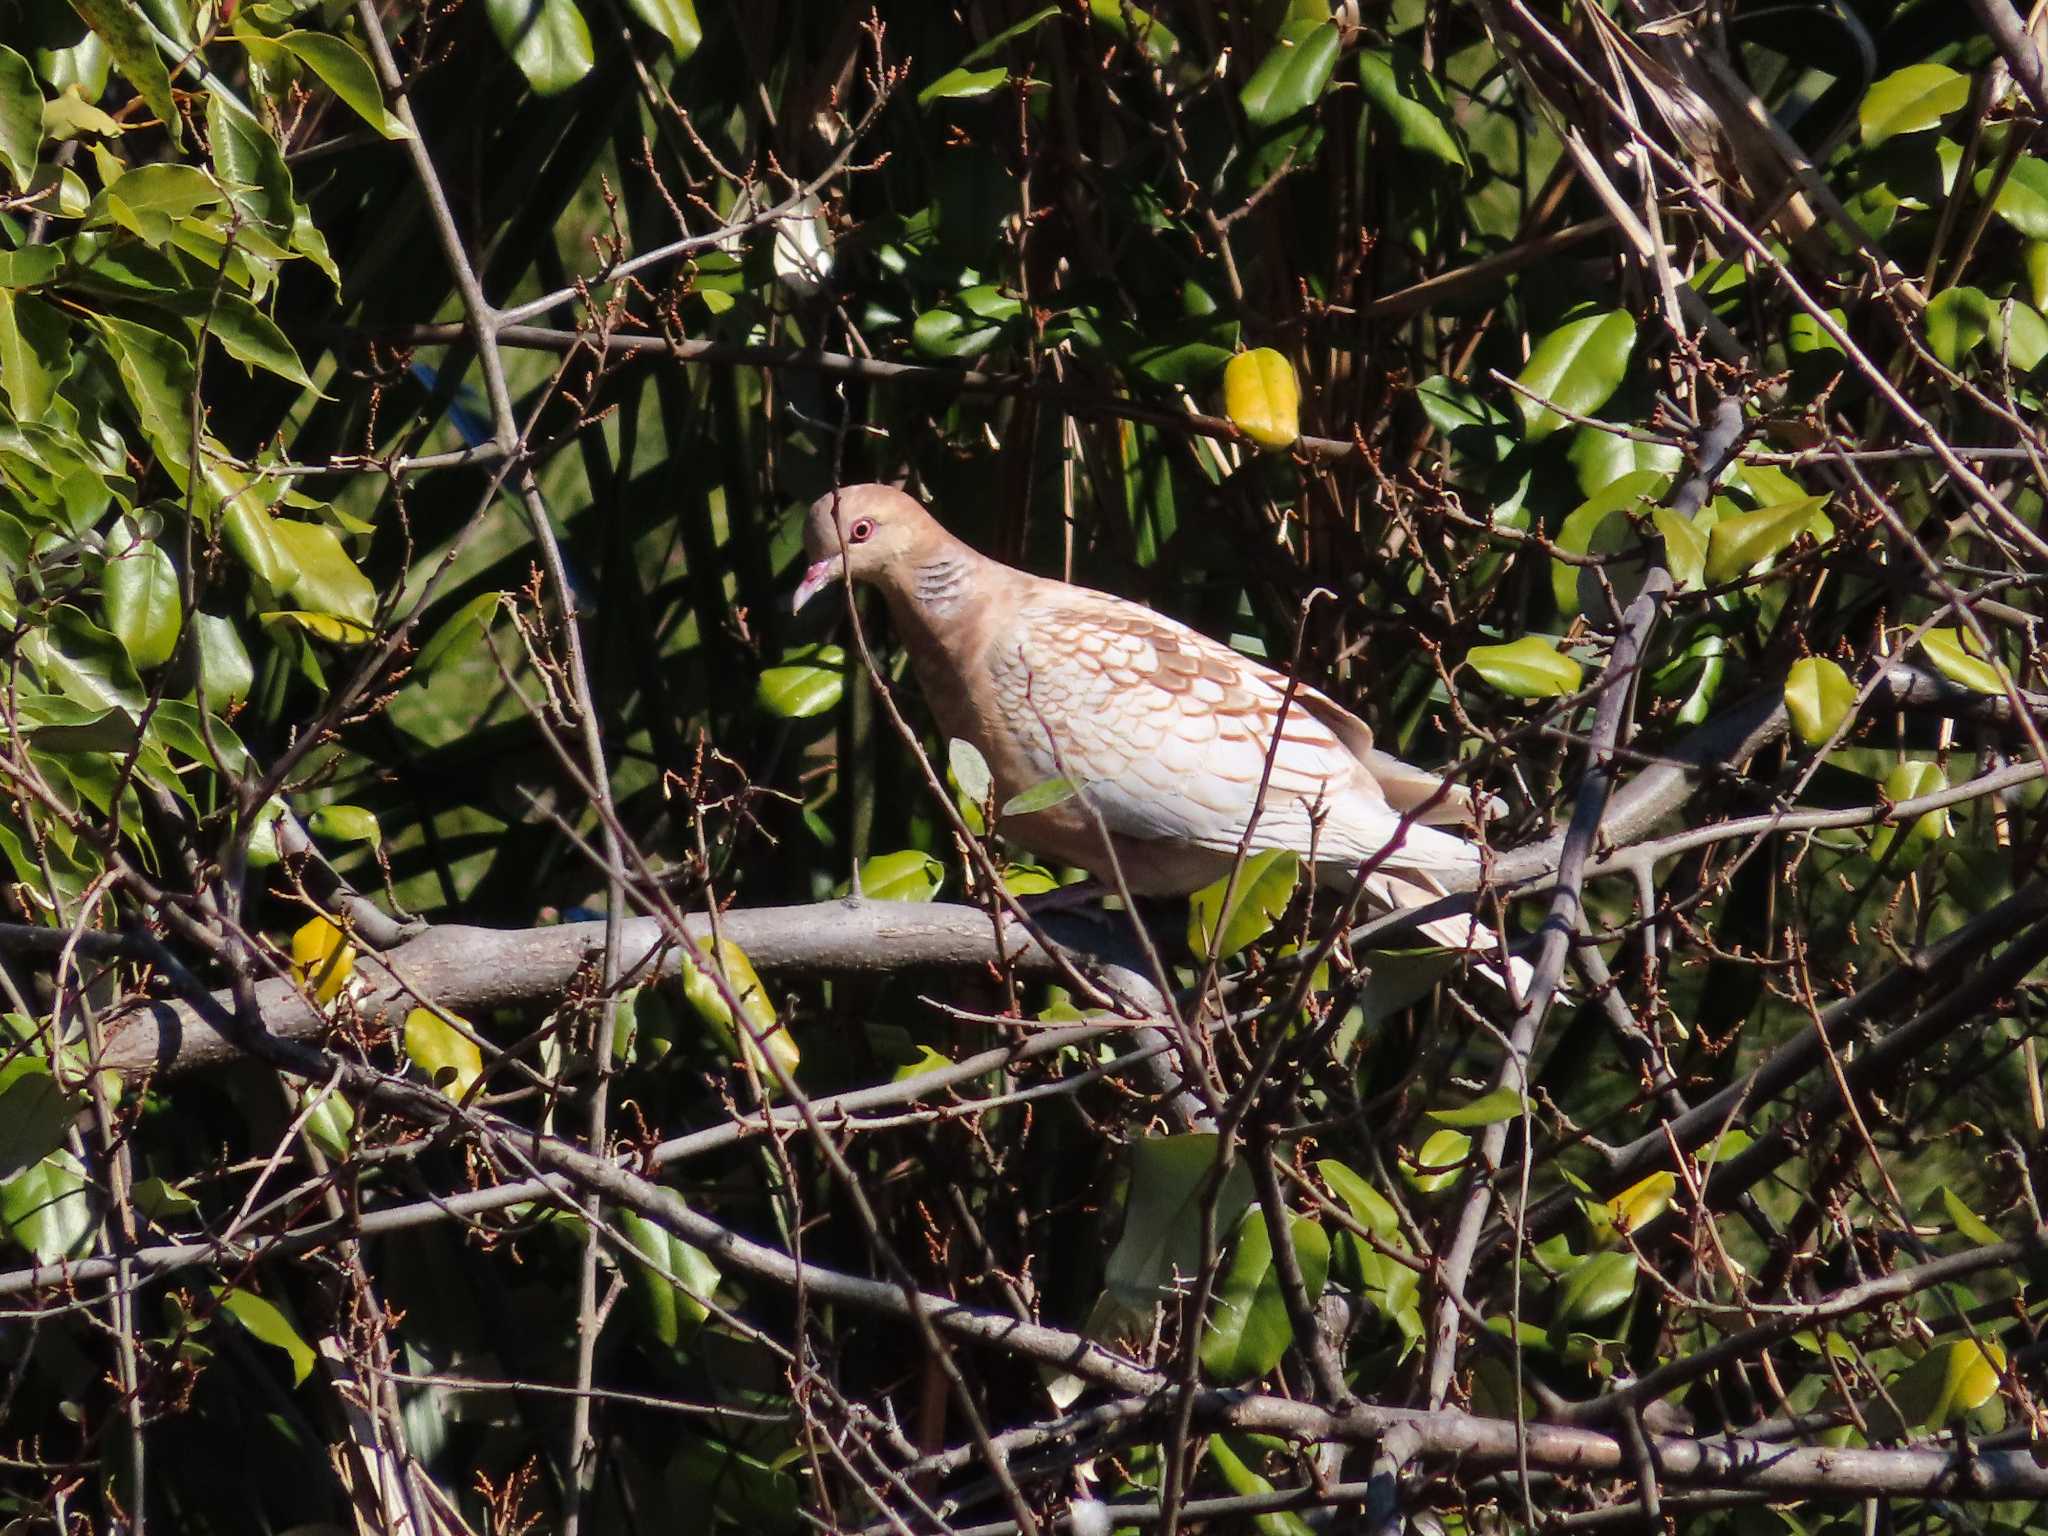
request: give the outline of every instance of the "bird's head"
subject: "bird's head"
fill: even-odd
[[[820,591],[847,578],[886,585],[889,574],[913,568],[933,541],[946,541],[946,535],[918,502],[895,488],[880,484],[859,484],[830,491],[811,506],[803,535],[808,567],[792,599],[792,610],[801,608]]]

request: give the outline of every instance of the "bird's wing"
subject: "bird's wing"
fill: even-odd
[[[997,715],[1041,778],[1071,777],[1114,834],[1229,852],[1238,847],[1257,810],[1252,847],[1288,847],[1335,863],[1360,860],[1401,839],[1389,866],[1437,870],[1468,869],[1477,857],[1463,841],[1425,827],[1406,828],[1354,751],[1298,690],[1290,703],[1280,675],[1173,621],[1120,599],[1070,589],[1024,607],[1001,632],[988,657]],[[1270,749],[1273,763],[1262,804],[1259,797]]]

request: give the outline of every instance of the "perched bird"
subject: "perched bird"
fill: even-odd
[[[1481,849],[1445,826],[1474,819],[1471,793],[1377,749],[1367,724],[1319,693],[1174,621],[1133,602],[1018,570],[981,555],[946,531],[917,501],[890,486],[863,483],[829,493],[812,505],[803,537],[810,564],[794,596],[795,608],[849,578],[880,590],[940,730],[977,748],[991,769],[997,805],[1044,781],[1064,776],[1079,792],[1047,810],[1003,818],[1003,835],[1049,859],[1074,865],[1111,884],[1119,871],[1132,894],[1187,895],[1227,875],[1240,850],[1291,849],[1314,862],[1323,881],[1347,887],[1367,861],[1366,892],[1384,907],[1416,907],[1438,899],[1449,876],[1468,886],[1481,867]],[[1496,947],[1484,926],[1458,915],[1420,925],[1436,942],[1481,952]]]

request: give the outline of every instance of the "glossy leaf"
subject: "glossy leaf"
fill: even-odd
[[[1929,349],[1947,368],[1958,368],[1967,356],[1989,338],[1996,322],[1995,303],[1988,295],[1975,287],[1953,286],[1937,294],[1927,305],[1923,319]]]
[[[627,8],[635,17],[661,34],[670,45],[671,57],[678,64],[693,56],[701,42],[703,29],[693,0],[626,0]]]
[[[932,901],[943,886],[946,867],[938,860],[918,850],[906,849],[869,858],[861,863],[858,887],[863,899],[923,903]]]
[[[1581,1327],[1604,1317],[1622,1307],[1634,1294],[1639,1266],[1633,1253],[1612,1249],[1579,1259],[1563,1276],[1558,1285],[1552,1331]]]
[[[1152,12],[1138,6],[1131,0],[1088,0],[1088,10],[1093,24],[1117,39],[1136,45],[1153,64],[1162,66],[1171,62],[1177,55],[1180,47],[1177,36]]]
[[[283,1312],[272,1302],[246,1289],[215,1287],[215,1293],[222,1310],[257,1340],[282,1352],[289,1362],[294,1387],[303,1384],[313,1371],[317,1356]]]
[[[1826,657],[1806,657],[1792,664],[1784,690],[1785,703],[1800,738],[1809,745],[1817,745],[1833,738],[1855,704],[1856,688],[1840,666]]]
[[[1525,1096],[1511,1087],[1502,1086],[1461,1107],[1426,1111],[1427,1118],[1441,1125],[1467,1129],[1485,1126],[1520,1117],[1534,1108]]]
[[[1652,522],[1663,540],[1665,563],[1677,587],[1698,586],[1704,583],[1709,544],[1707,534],[1702,532],[1698,523],[1672,508],[1659,506],[1652,511]]]
[[[369,626],[327,614],[298,610],[274,610],[258,614],[259,621],[266,624],[287,625],[324,641],[341,646],[354,646],[363,644],[374,638],[375,632]]]
[[[1950,813],[1945,807],[1924,812],[1903,828],[1895,822],[1879,826],[1873,834],[1870,851],[1872,860],[1901,875],[1916,868],[1936,844],[1951,833]],[[1937,793],[1948,787],[1940,766],[1933,761],[1900,759],[1888,773],[1883,786],[1884,799],[1894,806]]]
[[[585,18],[573,0],[486,0],[486,11],[494,31],[537,95],[552,96],[567,90],[583,79],[594,63],[592,41]]]
[[[126,651],[117,639],[68,605],[61,605],[52,612],[47,626],[24,635],[20,654],[35,666],[46,682],[67,697],[98,710],[119,708],[138,715],[145,703],[144,690]]]
[[[705,1301],[714,1295],[720,1278],[715,1264],[704,1253],[635,1211],[621,1210],[611,1215],[622,1236],[650,1262],[624,1266],[643,1324],[660,1343],[672,1347],[711,1315]]]
[[[329,804],[316,809],[307,817],[307,827],[313,835],[323,841],[345,843],[364,842],[376,846],[381,844],[382,839],[378,821],[373,812],[358,806],[341,804]]]
[[[377,605],[376,590],[347,553],[336,531],[327,525],[273,517],[267,530],[280,563],[281,585],[308,610],[366,627],[373,622]]]
[[[478,1043],[462,1028],[441,1013],[424,1007],[410,1010],[405,1019],[404,1042],[407,1058],[424,1072],[435,1087],[453,1101],[463,1101],[483,1073],[483,1057]]]
[[[1287,449],[1299,436],[1299,388],[1291,363],[1281,354],[1272,348],[1259,348],[1232,356],[1224,371],[1224,396],[1226,413],[1233,424],[1261,447],[1271,452]]]
[[[1228,1385],[1261,1377],[1277,1366],[1294,1338],[1264,1212],[1256,1207],[1248,1211],[1239,1224],[1231,1259],[1217,1288],[1214,1308],[1198,1348],[1203,1366],[1213,1379]],[[1311,1304],[1321,1296],[1329,1264],[1329,1240],[1320,1225],[1306,1216],[1290,1218],[1290,1233],[1304,1289]]]
[[[43,132],[44,101],[29,61],[11,48],[0,46],[0,166],[4,166],[16,192],[26,191],[33,177]]]
[[[1920,646],[1941,673],[1953,683],[1977,693],[2002,696],[2007,694],[2009,679],[2001,666],[1983,657],[1981,644],[1973,633],[1959,627],[1929,629],[1920,636]]]
[[[1146,1314],[1177,1286],[1196,1275],[1201,1257],[1201,1209],[1205,1199],[1214,1199],[1214,1230],[1219,1240],[1236,1226],[1251,1202],[1251,1177],[1242,1159],[1235,1160],[1219,1189],[1215,1180],[1220,1142],[1213,1131],[1138,1137],[1130,1146],[1131,1168],[1121,1236],[1106,1262],[1105,1283],[1111,1295]]]
[[[779,1020],[774,1005],[745,951],[732,940],[721,938],[714,944],[699,945],[699,956],[680,955],[677,962],[685,996],[701,1018],[719,1034],[731,1054],[745,1058],[772,1091],[779,1081],[770,1063],[784,1074],[794,1074],[800,1061],[797,1045]],[[738,1002],[744,1027],[736,1026],[729,998]]]
[[[1873,1405],[1873,1427],[1889,1439],[1903,1428],[1943,1428],[1992,1400],[2007,1362],[2006,1350],[1996,1340],[1963,1338],[1935,1346],[1887,1385],[1888,1404]]]
[[[763,708],[784,718],[801,719],[814,717],[835,708],[843,695],[847,670],[846,653],[837,645],[812,645],[786,653],[781,664],[762,673],[756,695]]]
[[[1397,141],[1405,148],[1463,172],[1470,166],[1440,85],[1411,50],[1397,43],[1387,48],[1360,48],[1358,56],[1360,83],[1367,101],[1392,126]]]
[[[1191,952],[1201,960],[1231,958],[1264,936],[1287,908],[1300,879],[1300,859],[1289,849],[1267,849],[1247,855],[1233,882],[1228,875],[1195,893],[1191,898],[1186,941]],[[1234,886],[1227,909],[1225,904],[1226,889]]]
[[[1551,331],[1536,344],[1516,381],[1530,394],[1516,394],[1528,440],[1535,441],[1567,424],[1553,405],[1582,416],[1598,410],[1610,398],[1624,377],[1636,337],[1636,325],[1631,315],[1619,310],[1582,315]],[[1539,404],[1531,395],[1551,404]]]
[[[1737,579],[1785,549],[1813,524],[1815,515],[1829,499],[1824,493],[1751,512],[1720,516],[1709,534],[1704,578],[1716,585]]]
[[[1875,145],[1897,135],[1922,131],[1939,125],[1943,118],[1967,104],[1970,90],[1970,79],[1947,65],[1917,62],[1876,81],[1858,106],[1858,122],[1865,145]]]
[[[111,541],[101,586],[108,625],[138,670],[149,670],[171,659],[183,629],[182,598],[178,574],[168,555],[153,540],[133,539],[120,546]]]
[[[1051,809],[1074,797],[1079,791],[1078,786],[1065,776],[1057,776],[1029,787],[1009,799],[999,810],[1003,817],[1020,817]]]
[[[169,73],[136,0],[69,0],[72,7],[109,48],[116,66],[142,97],[164,127],[173,147],[183,148],[182,120],[174,101]]]
[[[370,60],[352,41],[329,34],[295,29],[275,37],[274,42],[306,64],[354,113],[386,139],[400,139],[412,137],[405,125],[386,108],[382,92]]]
[[[1247,1498],[1265,1498],[1275,1493],[1275,1485],[1251,1466],[1232,1443],[1232,1436],[1211,1434],[1208,1443],[1208,1456],[1225,1485],[1233,1494]],[[1278,1510],[1250,1517],[1248,1524],[1262,1536],[1314,1536],[1315,1528],[1294,1511]]]
[[[1555,540],[1560,550],[1577,555],[1611,555],[1628,547],[1636,535],[1629,514],[1641,511],[1649,501],[1662,496],[1669,487],[1670,475],[1651,469],[1640,469],[1626,473],[1597,490],[1564,518]],[[1586,566],[1562,560],[1551,561],[1552,591],[1561,612],[1568,615],[1581,612],[1589,593],[1584,590]]]
[[[1255,129],[1271,129],[1309,111],[1321,97],[1333,73],[1341,47],[1339,28],[1334,22],[1288,24],[1283,29],[1240,92],[1240,100],[1246,119]]]
[[[1315,1164],[1316,1171],[1353,1216],[1376,1237],[1386,1241],[1400,1239],[1400,1225],[1396,1208],[1367,1181],[1344,1163],[1333,1159],[1324,1159]]]
[[[338,926],[323,913],[309,920],[294,932],[291,942],[292,973],[301,988],[311,992],[316,1003],[324,1006],[340,993],[353,973],[355,949]]]
[[[421,648],[414,663],[414,675],[429,680],[445,666],[465,655],[485,635],[504,603],[505,594],[493,591],[474,597],[438,628]]]
[[[1008,84],[1010,77],[1007,68],[999,67],[977,70],[954,68],[941,75],[918,92],[917,101],[920,106],[928,106],[937,100],[966,99],[984,96]]]
[[[1401,1171],[1410,1184],[1421,1193],[1431,1193],[1455,1184],[1462,1176],[1471,1147],[1470,1138],[1461,1131],[1446,1128],[1434,1132],[1412,1153],[1404,1151],[1401,1156]]]
[[[90,1188],[82,1166],[68,1149],[58,1149],[0,1183],[0,1231],[43,1264],[82,1256],[90,1249],[97,1219]]]
[[[1679,1182],[1676,1175],[1667,1171],[1653,1174],[1629,1187],[1606,1202],[1589,1202],[1587,1213],[1596,1242],[1606,1245],[1653,1222],[1670,1207]]]
[[[1579,690],[1584,670],[1577,660],[1560,652],[1553,641],[1532,634],[1509,643],[1475,647],[1467,653],[1466,663],[1492,686],[1509,696],[1528,699],[1566,696]]]
[[[45,1062],[22,1048],[19,1042],[8,1041],[11,1058],[0,1064],[0,1183],[16,1177],[62,1147],[70,1123],[87,1105],[84,1096],[60,1082]]]
[[[0,287],[0,388],[18,421],[35,421],[49,410],[71,361],[70,333],[58,310],[42,298]]]

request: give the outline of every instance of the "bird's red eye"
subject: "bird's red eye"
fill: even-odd
[[[864,542],[871,537],[875,529],[874,520],[867,518],[862,518],[855,521],[848,529],[848,542],[856,544]]]

